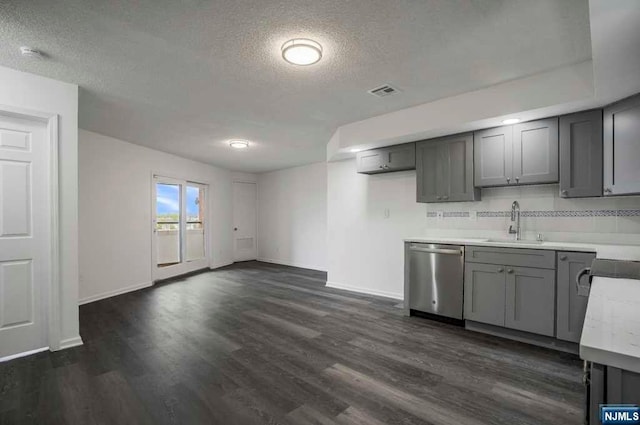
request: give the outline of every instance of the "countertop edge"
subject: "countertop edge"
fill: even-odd
[[[616,352],[609,351],[598,348],[580,344],[579,355],[581,359],[611,367],[615,367],[624,370],[630,371],[636,373],[640,373],[640,358]]]

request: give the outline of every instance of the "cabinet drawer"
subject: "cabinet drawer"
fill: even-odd
[[[465,261],[472,263],[479,263],[539,268],[551,269],[555,269],[555,251],[549,250],[522,249],[518,248],[485,247],[471,246],[467,246],[465,254]]]

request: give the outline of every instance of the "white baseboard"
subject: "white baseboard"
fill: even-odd
[[[257,261],[283,265],[294,267],[302,268],[320,271],[327,272],[326,268],[320,267],[316,265],[305,264],[301,263],[266,258],[258,258]]]
[[[213,270],[231,265],[234,263],[231,261],[229,262],[227,262],[210,265],[208,269]]]
[[[36,349],[3,357],[0,358],[0,363],[31,355],[50,350],[49,349],[49,347],[44,347]]]
[[[108,298],[130,292],[149,287],[153,285],[153,282],[143,282],[145,283],[135,285],[106,292],[83,298],[79,300],[79,305],[82,305]]]
[[[51,350],[49,346],[27,351],[0,358],[0,363],[28,356],[42,352]],[[60,347],[57,351],[78,346],[83,345],[83,342],[80,336],[70,338],[60,341]]]
[[[404,298],[404,293],[398,293],[385,291],[381,291],[368,288],[350,286],[334,282],[327,281],[326,286],[330,288],[339,289],[370,295],[379,296],[398,300],[402,301]]]
[[[83,345],[83,342],[80,336],[76,336],[76,337],[65,339],[60,342],[60,346],[59,350],[55,350],[57,351],[82,345]]]

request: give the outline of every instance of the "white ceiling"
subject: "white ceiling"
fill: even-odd
[[[239,171],[260,172],[325,160],[325,145],[338,126],[381,114],[591,59],[588,0],[392,0],[324,0],[304,1],[248,0],[184,0],[111,0],[3,0],[0,4],[0,64],[80,85],[80,126],[88,130]],[[282,43],[293,37],[309,37],[324,45],[324,59],[311,67],[297,67],[284,62],[279,54]],[[399,95],[376,99],[365,91],[383,83],[391,83],[403,90]],[[19,46],[37,47],[49,55],[47,60],[28,60],[19,56]],[[232,151],[225,142],[232,137],[253,140],[251,150]]]

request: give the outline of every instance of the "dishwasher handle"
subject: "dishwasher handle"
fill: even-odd
[[[409,249],[412,251],[440,254],[451,255],[462,255],[463,251],[459,249],[452,249],[430,248],[425,248],[417,246],[412,245]]]

